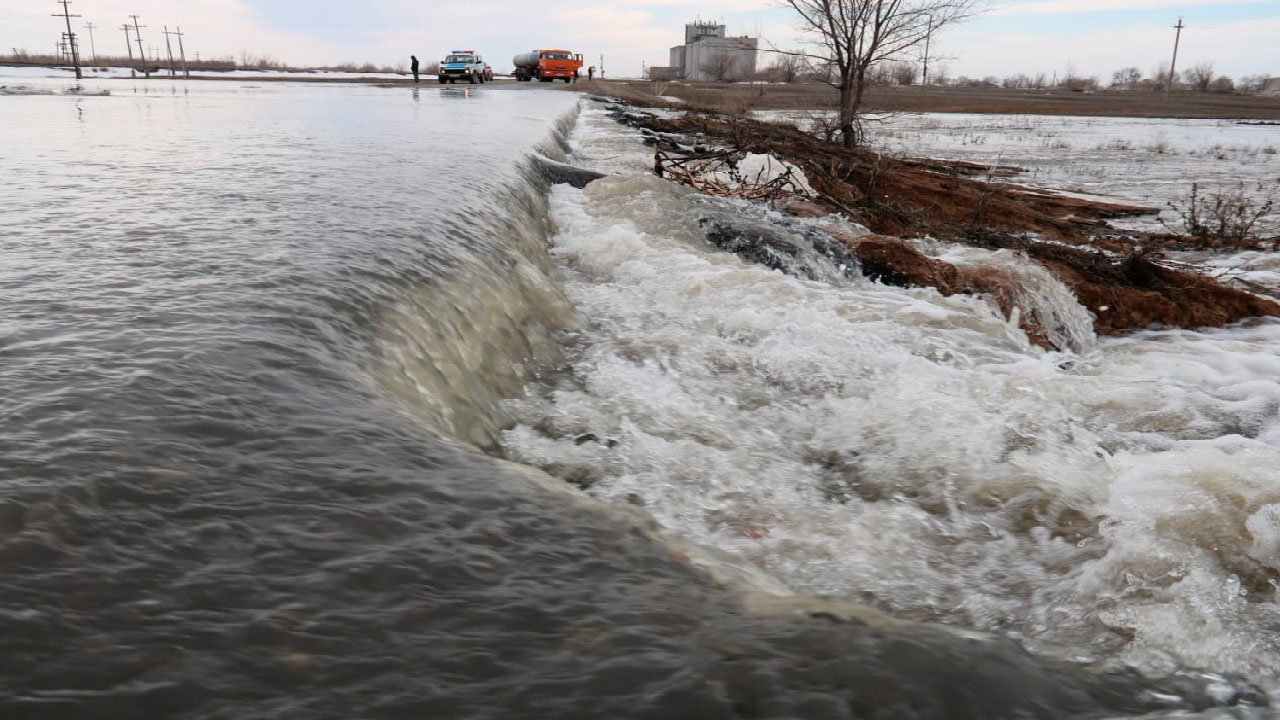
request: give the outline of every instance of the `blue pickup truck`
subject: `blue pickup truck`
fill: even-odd
[[[471,50],[454,50],[449,53],[439,66],[438,77],[439,84],[453,83],[459,80],[465,80],[472,84],[489,82],[493,80],[492,70],[480,55]]]

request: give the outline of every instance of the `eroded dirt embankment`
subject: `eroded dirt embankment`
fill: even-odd
[[[1153,326],[1188,328],[1217,327],[1252,317],[1280,317],[1280,305],[1268,299],[1231,287],[1199,273],[1162,264],[1158,256],[1143,249],[1154,244],[1141,234],[1121,232],[1107,224],[1110,219],[1156,213],[1155,208],[1109,203],[1053,194],[997,180],[1017,174],[1018,168],[989,168],[962,162],[894,158],[863,148],[845,150],[790,126],[698,112],[665,118],[642,112],[628,112],[621,119],[648,132],[650,140],[665,152],[692,154],[723,148],[777,156],[802,169],[824,211],[842,213],[876,233],[871,237],[838,237],[858,256],[863,273],[883,282],[907,286],[931,286],[946,294],[964,293],[987,295],[1010,317],[1018,296],[1016,283],[997,269],[962,268],[926,256],[902,238],[928,237],[992,249],[1012,249],[1042,265],[1074,291],[1082,305],[1094,314],[1097,334],[1118,335]],[[1034,343],[1052,346],[1033,313],[1023,312],[1019,320]]]

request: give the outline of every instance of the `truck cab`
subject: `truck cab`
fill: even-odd
[[[567,83],[572,81],[577,75],[583,64],[582,55],[568,50],[558,49],[541,49],[515,56],[512,61],[515,67],[514,75],[517,81],[527,82],[536,79],[542,82],[550,82],[560,78]]]
[[[478,53],[472,50],[453,50],[439,63],[438,80],[440,84],[453,83],[459,80],[465,80],[472,84],[488,82],[492,80],[492,70]]]

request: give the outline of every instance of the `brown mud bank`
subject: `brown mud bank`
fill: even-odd
[[[858,261],[859,271],[875,280],[901,286],[932,286],[945,295],[961,293],[987,297],[1008,317],[1016,317],[1032,341],[1044,347],[1057,347],[1033,308],[1020,301],[1023,296],[1013,277],[995,268],[961,267],[925,256],[908,240],[926,237],[988,249],[1008,249],[1041,266],[1071,289],[1093,316],[1098,335],[1119,335],[1154,326],[1194,329],[1221,326],[1256,317],[1280,317],[1280,304],[1163,260],[1149,248],[1160,246],[1161,238],[1115,229],[1108,220],[1156,213],[1156,208],[1109,203],[1036,190],[1003,181],[1019,172],[1019,168],[978,166],[970,163],[891,157],[863,148],[845,150],[791,126],[692,111],[677,117],[661,117],[647,112],[627,111],[616,114],[621,121],[639,128],[655,147],[655,171],[706,190],[687,170],[700,162],[729,163],[746,154],[773,155],[802,170],[813,192],[810,201],[800,202],[784,191],[771,192],[769,202],[794,214],[841,213],[872,231],[868,238],[840,232],[833,235]],[[752,188],[751,199],[762,199],[759,186]]]
[[[1280,121],[1280,98],[1219,93],[1175,92],[1166,98],[1161,92],[1108,90],[1093,92],[947,86],[874,86],[867,91],[866,108],[873,112],[986,113],[1110,117],[1197,118],[1264,121]],[[598,80],[561,88],[609,95],[647,104],[662,104],[664,98],[674,99],[681,107],[719,111],[774,110],[814,111],[835,109],[839,104],[836,90],[822,83],[761,84],[698,82],[655,82],[644,80]]]

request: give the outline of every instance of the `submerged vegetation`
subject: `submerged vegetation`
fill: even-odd
[[[1277,197],[1280,193],[1280,179],[1271,184],[1256,183],[1255,194],[1248,193],[1244,182],[1240,181],[1229,187],[1203,193],[1198,183],[1193,183],[1187,197],[1182,201],[1168,203],[1169,208],[1177,214],[1182,228],[1171,228],[1177,233],[1186,235],[1195,249],[1225,250],[1266,249],[1275,250],[1280,248],[1280,230],[1274,217]]]

